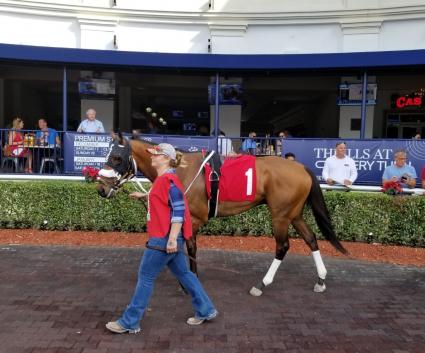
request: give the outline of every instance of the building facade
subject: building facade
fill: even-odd
[[[75,129],[88,108],[94,107],[108,130],[115,129],[184,134],[209,134],[214,127],[215,109],[215,81],[219,77],[219,127],[231,136],[245,135],[252,130],[263,136],[288,128],[294,136],[357,138],[409,138],[418,132],[425,136],[425,1],[333,0],[265,1],[219,0],[152,1],[142,0],[92,0],[24,1],[2,0],[0,4],[0,125],[5,128],[15,116],[22,116],[32,128],[39,117],[47,117],[51,126],[61,129]],[[362,103],[362,90],[367,87],[368,95]]]

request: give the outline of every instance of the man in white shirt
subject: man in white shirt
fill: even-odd
[[[96,119],[96,112],[93,108],[89,108],[86,113],[87,119],[83,120],[80,124],[77,130],[77,132],[92,133],[104,133],[105,131],[102,122]]]
[[[357,177],[357,172],[354,160],[346,155],[346,145],[343,141],[336,144],[336,148],[335,155],[327,158],[325,162],[324,167],[322,173],[323,179],[330,185],[339,184],[349,186],[353,184]]]
[[[219,132],[218,139],[218,150],[220,155],[225,156],[231,155],[234,153],[233,149],[232,142],[230,139],[225,137],[225,133],[224,132],[220,130]]]

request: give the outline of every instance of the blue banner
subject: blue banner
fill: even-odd
[[[105,134],[82,134],[74,132],[66,132],[64,135],[64,169],[65,173],[71,173],[80,172],[85,166],[89,166],[97,168],[101,168],[106,161],[106,157],[109,151],[110,142],[112,141],[112,136]]]
[[[82,134],[74,132],[66,132],[64,135],[64,169],[65,173],[79,173],[86,165],[100,169],[106,161],[106,157],[109,151],[109,147],[112,140],[111,136],[107,134]],[[207,150],[211,150],[215,148],[215,140],[211,137],[170,136],[160,135],[144,135],[139,138],[146,141],[158,144],[164,142],[172,144],[175,147],[186,152],[199,152],[203,149]]]
[[[286,153],[291,152],[295,154],[296,160],[311,168],[320,181],[322,178],[322,171],[325,159],[335,154],[335,146],[337,142],[345,141],[347,145],[347,155],[354,159],[358,173],[358,177],[355,184],[365,184],[380,185],[382,182],[382,176],[385,168],[394,161],[394,152],[401,149],[407,151],[408,164],[412,165],[416,170],[418,177],[417,182],[420,183],[419,178],[422,168],[425,164],[425,140],[378,140],[374,139],[368,140],[314,139],[305,139],[291,138],[283,140],[283,149],[282,156]]]

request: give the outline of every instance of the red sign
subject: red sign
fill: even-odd
[[[417,106],[421,106],[422,104],[422,97],[417,96],[413,97],[405,96],[401,96],[396,99],[396,107],[401,109],[406,107]]]

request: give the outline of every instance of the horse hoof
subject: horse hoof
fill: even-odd
[[[316,283],[314,287],[314,292],[318,293],[322,293],[325,292],[326,288],[326,286],[323,282],[323,284]]]
[[[253,296],[254,296],[258,297],[262,295],[263,292],[261,292],[263,291],[255,287],[252,287],[249,293]]]

